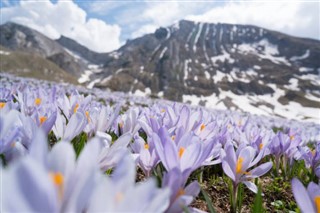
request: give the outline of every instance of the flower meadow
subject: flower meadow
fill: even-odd
[[[226,183],[229,200],[227,205],[230,212],[238,212],[242,210],[244,197],[252,191],[254,198],[250,206],[252,212],[264,212],[266,207],[263,200],[268,196],[264,182],[265,178],[278,179],[290,183],[288,190],[293,194],[295,211],[320,213],[320,125],[276,118],[258,116],[229,111],[218,111],[160,100],[132,96],[121,93],[113,93],[96,89],[90,90],[65,84],[58,84],[15,77],[1,73],[0,100],[1,208],[0,212],[201,212],[205,211],[216,212],[215,202],[219,197],[211,196],[204,187],[222,181]],[[202,209],[193,203],[199,199],[204,201],[206,208]]]

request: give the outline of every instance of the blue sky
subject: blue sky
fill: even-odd
[[[63,35],[74,39],[91,49],[100,52],[108,52],[117,49],[128,39],[132,39],[143,35],[147,33],[153,33],[159,26],[168,26],[182,19],[214,23],[251,24],[301,37],[320,39],[320,3],[316,0],[306,0],[302,1],[288,0],[269,0],[223,1],[219,0],[213,1],[200,0],[196,1],[188,0],[142,1],[122,0],[116,1],[54,0],[25,0],[19,1],[5,0],[1,0],[1,15],[0,24],[11,21],[26,25],[43,33],[52,39],[56,39]]]

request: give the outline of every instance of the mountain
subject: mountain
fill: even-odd
[[[95,86],[102,88],[106,87],[127,92],[139,93],[143,92],[157,96],[162,96],[168,99],[224,109],[238,109],[259,114],[274,114],[286,117],[302,119],[313,117],[319,121],[320,95],[320,41],[311,39],[293,37],[279,32],[269,30],[254,26],[243,25],[197,23],[183,20],[167,28],[159,28],[154,33],[129,41],[119,49],[111,53],[115,57],[105,62],[103,72],[90,76],[96,82]]]
[[[155,32],[133,40],[129,40],[119,49],[110,53],[97,53],[64,36],[54,41],[31,29],[23,26],[11,23],[0,26],[0,44],[9,49],[38,55],[54,63],[62,69],[71,74],[88,87],[109,88],[113,90],[165,98],[172,100],[221,109],[237,109],[258,114],[275,115],[302,120],[320,121],[320,41],[311,39],[293,37],[279,32],[269,30],[255,26],[243,25],[197,23],[183,20],[171,26],[158,28]]]
[[[34,54],[31,54],[19,51],[12,51],[1,46],[0,47],[0,68],[1,68],[0,72],[4,72],[12,74],[17,76],[24,77],[30,77],[39,79],[44,80],[59,82],[65,82],[74,84],[78,84],[76,78],[60,68],[56,64],[49,60],[44,59],[44,58]]]
[[[63,36],[60,37],[60,38],[55,41],[59,43],[59,44],[66,48],[70,51],[72,51],[72,52],[88,62],[94,64],[102,64],[108,59],[109,55],[108,53],[97,53],[93,51],[92,51],[73,40],[67,37]]]
[[[66,49],[58,43],[54,41],[40,33],[35,30],[29,28],[12,22],[9,22],[0,26],[0,45],[10,50],[14,51],[18,51],[34,55],[48,60],[52,62],[62,69],[66,71],[72,75],[79,76],[81,75],[81,71],[85,69],[85,64],[80,61],[77,61],[75,57],[68,53]]]

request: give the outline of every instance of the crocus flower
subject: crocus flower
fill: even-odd
[[[175,168],[164,174],[162,185],[162,187],[169,187],[171,190],[170,201],[170,205],[166,212],[174,213],[177,212],[183,212],[185,207],[186,208],[192,211],[192,209],[188,207],[199,193],[200,191],[200,186],[198,182],[196,181],[191,182],[188,186],[184,186],[186,185],[185,177],[184,179],[182,172],[177,168]]]
[[[102,171],[106,171],[111,168],[112,168],[126,155],[128,155],[129,149],[128,151],[127,147],[130,142],[132,138],[132,134],[131,133],[127,133],[123,135],[122,135],[111,145],[104,144],[104,146],[101,151],[99,155],[99,164],[100,168]]]
[[[298,147],[302,158],[305,162],[306,167],[310,168],[311,166],[312,171],[315,172],[317,167],[319,167],[320,165],[320,143],[318,144],[317,144],[315,149],[313,150],[306,146],[307,147]]]
[[[37,127],[34,123],[30,117],[27,117],[15,110],[11,110],[8,114],[0,114],[0,154],[4,154],[7,161],[13,160],[25,154],[28,150]]]
[[[134,142],[130,144],[133,151],[133,152],[139,154],[138,159],[138,164],[139,166],[143,171],[147,178],[151,175],[151,172],[158,163],[159,162],[159,158],[156,152],[154,142],[152,139],[149,139],[147,143],[144,139],[139,136],[134,136]]]
[[[224,150],[223,149],[221,154],[222,160],[222,166],[225,173],[227,175],[231,178],[233,182],[235,187],[237,187],[239,183],[243,183],[251,190],[256,193],[257,192],[257,188],[255,184],[249,181],[250,179],[260,177],[266,173],[270,170],[272,166],[272,162],[264,163],[260,165],[249,171],[247,170],[251,167],[255,165],[260,161],[262,156],[256,156],[256,152],[252,147],[248,146],[238,149],[236,153],[233,146],[231,143],[227,143]]]
[[[66,120],[64,116],[62,114],[58,113],[57,115],[56,122],[53,128],[53,131],[57,138],[59,138],[66,141],[71,141],[72,139],[83,131],[88,121],[84,112],[80,110],[79,110],[70,117],[70,119],[66,125]]]
[[[121,116],[119,116],[119,121],[118,121],[120,132],[116,131],[119,135],[127,133],[132,133],[130,134],[135,135],[138,131],[141,128],[139,123],[137,122],[140,111],[139,108],[131,108],[133,109],[129,109],[126,113]],[[116,130],[119,128],[115,128]]]
[[[160,159],[167,171],[177,168],[182,172],[185,179],[186,180],[192,172],[204,164],[209,157],[212,152],[214,145],[213,141],[200,141],[200,139],[192,133],[187,133],[187,135],[181,138],[178,142],[174,142],[175,138],[170,137],[167,130],[165,128],[161,128],[159,132],[159,136],[154,133],[152,139],[154,142],[155,148]]]
[[[81,153],[76,162],[74,151],[70,143],[62,142],[57,143],[49,153],[45,136],[42,132],[38,132],[35,136],[35,138],[30,149],[30,155],[25,157],[20,160],[15,162],[9,169],[3,171],[3,189],[7,192],[3,197],[3,210],[6,212],[71,212],[81,212],[85,211],[93,191],[96,186],[97,180],[102,175],[98,166],[98,155],[100,151],[100,143],[97,141],[89,141]]]
[[[297,203],[299,207],[303,213],[312,213],[310,212],[319,213],[320,211],[320,186],[312,182],[309,183],[307,189],[306,189],[300,181],[296,178],[295,178],[291,181],[293,194]]]
[[[99,180],[98,185],[95,189],[88,208],[88,212],[164,212],[169,207],[170,188],[157,189],[155,179],[150,178],[145,182],[135,184],[136,172],[134,161],[130,156],[126,156],[121,160],[112,174],[111,178],[105,177]]]

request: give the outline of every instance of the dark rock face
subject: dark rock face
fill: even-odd
[[[218,96],[221,91],[230,91],[237,95],[260,95],[273,94],[275,91],[271,84],[281,89],[293,78],[298,80],[299,89],[303,92],[309,91],[317,95],[320,91],[319,85],[312,83],[308,80],[301,77],[307,74],[316,75],[320,70],[320,42],[316,40],[292,37],[288,35],[254,26],[242,25],[195,23],[190,21],[181,21],[176,24],[166,28],[161,27],[151,34],[129,41],[118,50],[111,54],[120,56],[105,61],[104,72],[91,77],[102,80],[96,85],[100,87],[108,87],[109,83],[102,81],[108,77],[110,82],[119,78],[119,70],[124,69],[130,78],[136,79],[135,83],[145,88],[150,88],[153,94],[163,91],[164,97],[174,100],[182,100],[182,95],[199,95],[208,96],[214,93]],[[113,89],[127,91],[128,88],[121,85],[111,87]],[[308,72],[302,72],[301,69],[307,68]],[[132,92],[138,87],[131,86]]]

